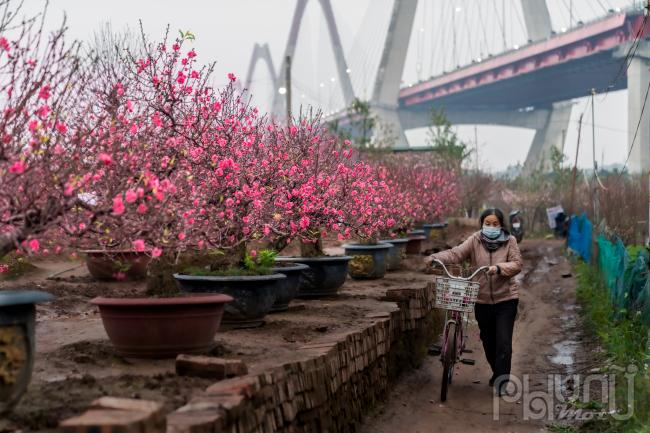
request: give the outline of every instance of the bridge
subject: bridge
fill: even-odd
[[[563,148],[563,142],[570,120],[572,99],[589,95],[593,88],[598,94],[628,88],[628,148],[630,152],[629,168],[631,172],[650,171],[650,115],[643,110],[650,85],[650,46],[647,41],[650,31],[643,8],[611,9],[604,15],[556,33],[552,30],[550,13],[545,0],[519,0],[528,42],[494,55],[474,59],[468,64],[403,87],[402,78],[419,0],[394,0],[369,103],[380,120],[391,127],[397,138],[395,148],[405,148],[409,146],[404,130],[430,126],[432,108],[443,108],[452,124],[489,124],[530,128],[536,131],[524,167],[526,171],[545,166],[552,147]],[[355,94],[330,0],[319,0],[325,18],[333,52],[344,105],[340,111],[330,114],[332,118],[343,117]],[[283,87],[288,66],[284,62],[276,74],[268,46],[255,46],[246,84],[248,88],[257,60],[264,60],[277,87]],[[284,57],[294,58],[301,23],[308,0],[298,0]],[[286,112],[285,99],[281,94],[274,94],[273,113],[280,116]]]

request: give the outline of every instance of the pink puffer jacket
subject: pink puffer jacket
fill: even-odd
[[[429,257],[437,259],[446,264],[459,264],[469,259],[472,268],[483,266],[497,265],[500,269],[500,274],[490,275],[482,273],[476,279],[480,284],[480,288],[477,303],[486,304],[493,304],[518,298],[518,285],[514,277],[521,271],[523,264],[520,251],[515,236],[509,236],[508,241],[494,251],[489,251],[482,243],[480,230],[472,235],[461,244],[451,249],[433,254]]]

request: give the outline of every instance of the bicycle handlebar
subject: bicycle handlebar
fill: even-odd
[[[473,273],[468,277],[455,276],[449,273],[444,263],[438,259],[434,259],[434,263],[435,262],[442,266],[442,267],[449,278],[458,279],[466,281],[468,281],[472,280],[475,276],[481,272],[486,272],[489,268],[489,266],[483,266],[479,268]]]

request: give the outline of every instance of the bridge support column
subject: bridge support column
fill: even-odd
[[[551,35],[552,28],[550,14],[545,0],[521,0],[521,3],[528,36],[528,39],[532,41],[537,41],[546,38]]]
[[[572,108],[572,104],[569,102],[554,103],[547,115],[545,123],[541,128],[537,129],[523,168],[523,175],[532,173],[534,170],[539,169],[546,171],[550,169],[550,161],[551,149],[554,147],[562,150],[564,146],[564,138],[569,125]]]
[[[409,146],[399,114],[396,107],[382,107],[376,105],[372,107],[373,111],[377,116],[379,123],[373,132],[373,142],[381,147],[386,147],[385,144],[390,141],[394,141],[393,148],[396,149],[404,149],[409,147]]]
[[[371,105],[383,126],[392,131],[392,135],[396,138],[394,148],[405,148],[409,146],[397,112],[400,86],[410,38],[412,31],[418,0],[395,0],[375,83]],[[379,137],[375,131],[375,138]]]
[[[628,165],[629,171],[635,173],[644,173],[650,171],[650,102],[646,103],[645,111],[643,113],[643,118],[640,119],[648,87],[650,84],[650,59],[645,57],[636,57],[632,59],[627,72],[628,87],[628,151],[630,154]],[[638,133],[634,141],[634,135],[637,128],[638,124]]]

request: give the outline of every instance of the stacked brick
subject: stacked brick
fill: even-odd
[[[167,417],[167,433],[341,433],[354,432],[365,413],[385,397],[395,376],[394,371],[400,369],[400,359],[421,358],[426,351],[426,343],[433,331],[431,318],[434,298],[432,288],[422,289],[389,290],[385,300],[397,303],[398,310],[372,315],[370,325],[361,330],[345,334],[329,336],[327,340],[301,348],[303,360],[286,364],[259,374],[250,374],[217,382]]]

